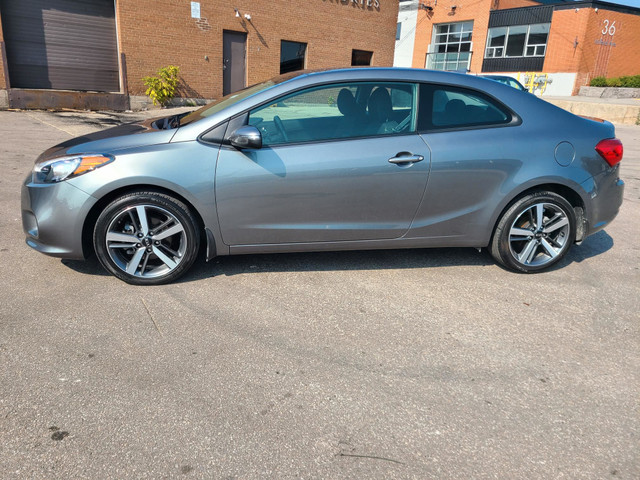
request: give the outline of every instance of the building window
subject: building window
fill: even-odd
[[[537,24],[529,26],[529,31],[526,45],[525,56],[544,56],[546,52],[546,47],[550,26],[550,24]]]
[[[427,57],[426,68],[438,70],[457,71],[467,71],[469,68],[472,50],[472,39],[473,21],[434,25],[432,40]]]
[[[281,46],[280,74],[287,73],[293,71],[305,69],[305,61],[307,44],[303,43],[287,41],[282,40]]]
[[[371,65],[371,61],[373,52],[369,51],[357,50],[352,50],[352,55],[351,66],[367,66]]]
[[[497,27],[489,29],[488,34],[487,45],[485,54],[485,58],[504,57],[504,48],[506,41],[507,27]]]
[[[518,57],[543,57],[546,52],[546,47],[550,26],[549,22],[544,24],[523,25],[504,27],[497,27],[489,29],[485,54],[485,58]]]
[[[400,40],[401,36],[401,29],[402,25],[399,21],[397,24],[396,36],[396,40]]]

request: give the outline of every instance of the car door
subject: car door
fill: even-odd
[[[401,237],[408,230],[425,190],[429,171],[430,151],[416,131],[417,85],[408,83],[378,82],[353,82],[307,88],[259,106],[248,112],[246,122],[262,131],[263,148],[240,150],[225,144],[220,150],[216,170],[215,193],[221,231],[224,242],[229,245],[246,245],[391,239]]]
[[[522,163],[524,158],[544,158],[545,152],[536,150],[542,145],[532,138],[523,141],[520,117],[497,99],[477,90],[446,85],[422,84],[420,92],[420,115],[418,128],[422,137],[428,144],[432,153],[432,160],[428,190],[414,220],[409,236],[433,240],[432,245],[483,244],[493,227],[491,218],[502,199],[519,183],[518,176],[526,166]]]

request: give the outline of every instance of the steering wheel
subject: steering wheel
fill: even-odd
[[[279,132],[282,136],[284,141],[288,143],[289,139],[284,127],[283,123],[281,119],[277,114],[273,119],[275,125]]]

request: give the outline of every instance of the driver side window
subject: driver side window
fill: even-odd
[[[358,82],[327,85],[303,90],[283,97],[272,103],[258,107],[250,112],[248,123],[261,131],[263,138],[263,145],[275,145],[383,135],[404,134],[416,132],[416,88],[415,84],[396,82]]]

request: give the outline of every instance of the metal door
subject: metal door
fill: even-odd
[[[114,4],[114,0],[0,0],[4,38],[6,44],[10,86],[14,88],[54,89],[111,92],[120,91]]]
[[[225,95],[240,90],[246,86],[245,80],[246,76],[246,32],[223,31],[223,94]]]

